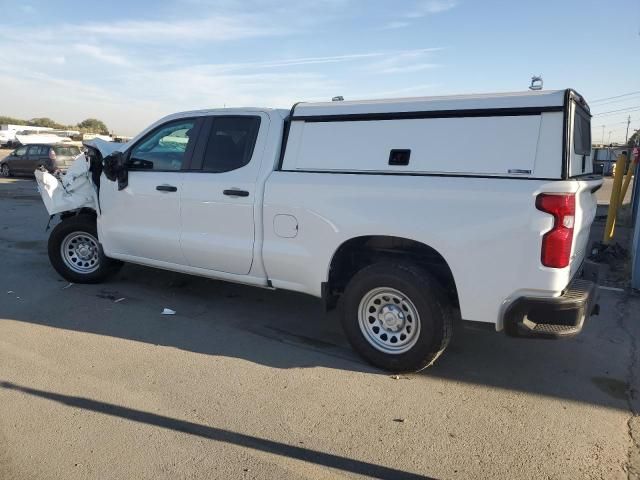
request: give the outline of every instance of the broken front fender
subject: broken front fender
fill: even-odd
[[[90,164],[85,155],[81,154],[76,159],[64,175],[59,178],[45,171],[38,170],[34,172],[40,193],[49,215],[86,208],[90,208],[100,214],[97,190],[91,179]]]

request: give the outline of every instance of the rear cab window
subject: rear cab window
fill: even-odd
[[[79,155],[80,154],[80,150],[78,147],[74,146],[55,146],[57,147],[53,147],[54,152],[59,156],[69,156],[74,157]]]
[[[202,170],[207,172],[220,173],[231,171],[241,168],[250,162],[254,148],[260,124],[260,117],[222,117],[215,118],[206,145]]]

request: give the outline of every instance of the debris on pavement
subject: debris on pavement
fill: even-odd
[[[168,308],[164,308],[162,312],[160,313],[163,315],[175,315],[176,313],[177,312],[173,310]]]
[[[73,286],[75,284],[71,282],[69,283],[64,287],[61,289],[67,289]]]
[[[9,290],[8,292],[7,290],[7,294],[12,294],[15,292],[11,290]]]
[[[629,256],[629,250],[617,243],[610,245],[599,242],[593,245],[590,257],[591,260],[602,263],[609,263],[614,260],[626,260]]]
[[[109,300],[114,301],[118,298],[119,298],[119,292],[115,291],[101,290],[97,295],[96,293],[96,297]]]
[[[405,421],[405,419],[403,418],[396,418],[392,420],[395,422],[400,423],[404,423]]]
[[[118,303],[125,300],[127,298],[123,297],[120,297],[122,298],[119,298],[115,300],[114,299],[114,303]]]

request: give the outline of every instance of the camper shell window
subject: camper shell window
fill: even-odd
[[[589,156],[591,153],[591,129],[589,116],[579,108],[576,108],[574,119],[574,126],[573,130],[574,134],[574,151],[576,155],[584,155]]]

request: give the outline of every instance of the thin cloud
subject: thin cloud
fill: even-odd
[[[457,6],[457,0],[422,0],[414,10],[405,15],[406,18],[420,18],[432,14],[440,13],[451,9]]]
[[[265,36],[283,35],[287,33],[287,29],[260,21],[260,18],[249,15],[239,15],[235,16],[212,16],[202,19],[196,19],[177,21],[125,21],[109,23],[90,23],[73,27],[73,31],[116,41],[133,41],[141,43],[165,43],[172,40],[189,41],[227,41]]]
[[[385,74],[405,73],[410,73],[432,69],[440,67],[440,64],[428,63],[422,63],[418,64],[415,64],[403,66],[391,67],[383,69],[378,72]]]
[[[410,25],[411,23],[407,21],[392,21],[387,24],[382,28],[385,29],[397,29],[406,27]]]
[[[335,63],[351,62],[379,58],[385,59],[402,58],[415,58],[418,56],[438,51],[443,48],[438,47],[428,48],[404,50],[380,51],[329,56],[307,57],[288,59],[226,64],[213,64],[204,66],[216,71],[228,71],[248,69],[269,68],[278,68]]]
[[[391,74],[402,73],[407,74],[439,67],[441,65],[427,61],[433,52],[442,49],[419,49],[417,50],[407,50],[388,55],[378,61],[370,63],[367,67],[372,72],[384,74]]]
[[[130,65],[130,63],[124,56],[113,53],[109,53],[102,48],[94,45],[76,44],[73,48],[79,53],[91,57],[96,60],[113,65],[124,66]]]

